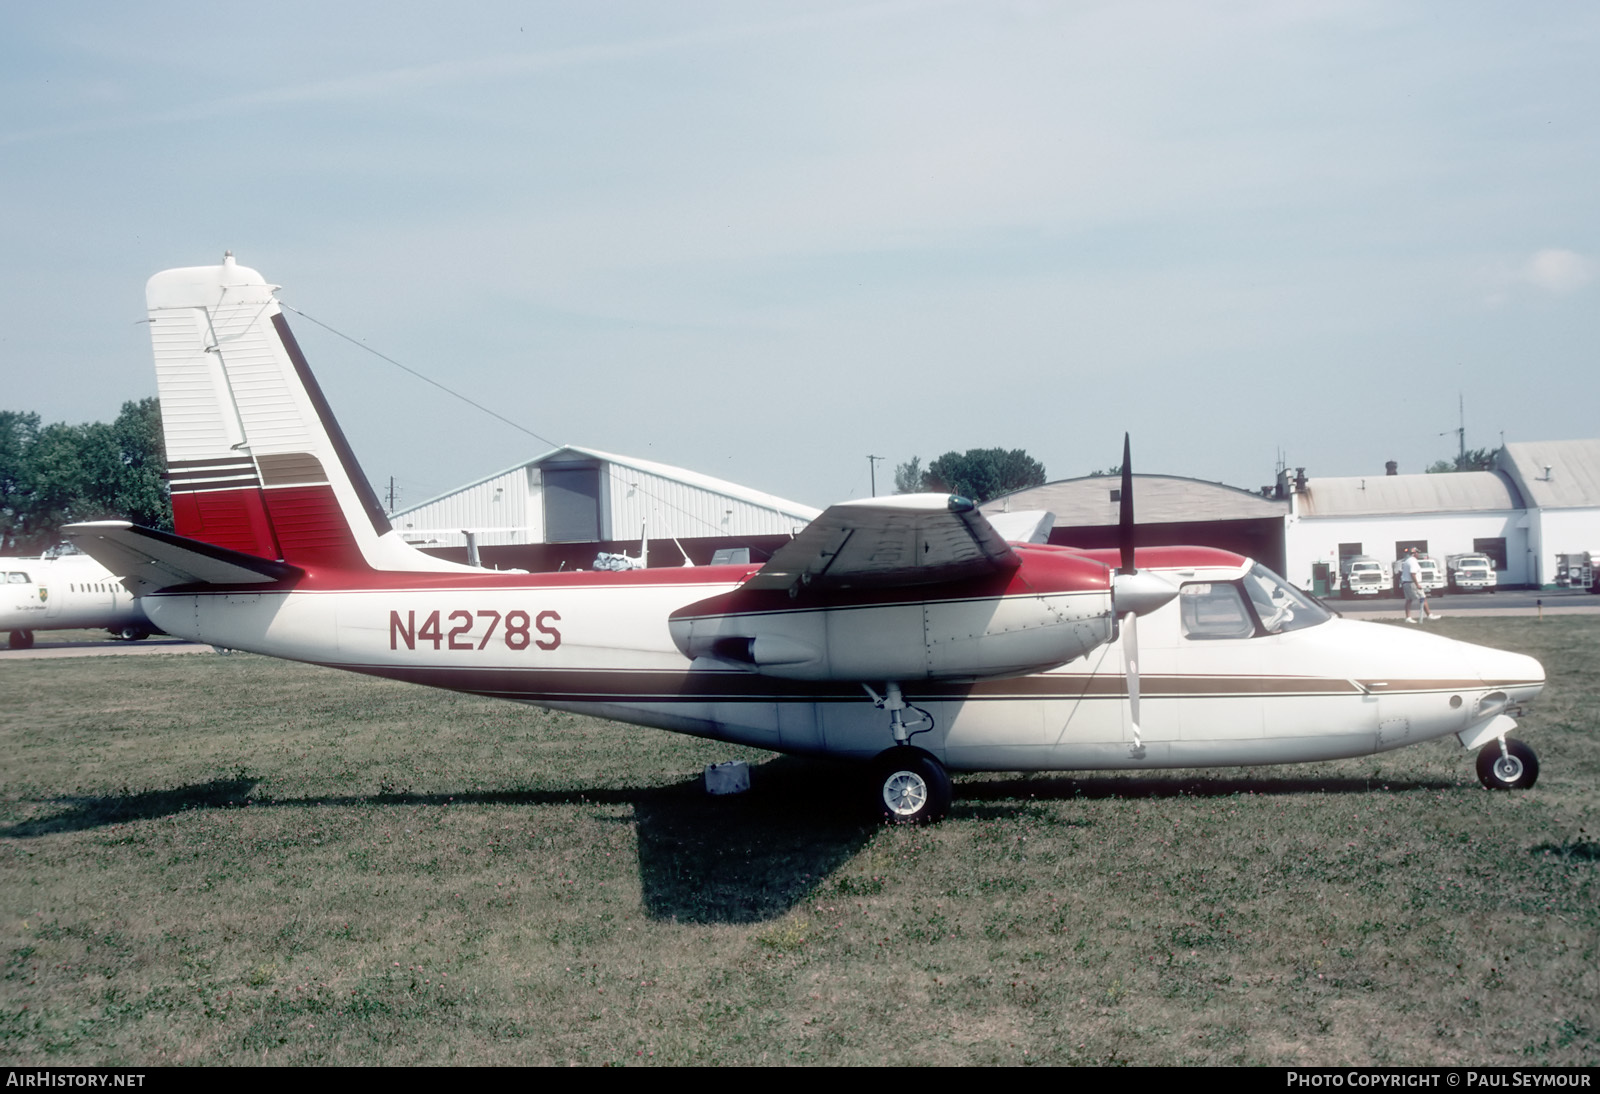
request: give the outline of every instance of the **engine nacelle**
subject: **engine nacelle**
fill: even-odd
[[[793,680],[854,682],[976,679],[1033,673],[1071,661],[1113,638],[1114,628],[1109,571],[1095,562],[1057,556],[998,581],[878,590],[845,590],[810,599],[777,591],[736,591],[675,611],[669,623],[674,643],[690,659],[710,658],[769,676]],[[1041,577],[1055,578],[1043,589]]]

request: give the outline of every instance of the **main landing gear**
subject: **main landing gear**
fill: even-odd
[[[1485,787],[1492,790],[1529,789],[1535,784],[1539,771],[1539,763],[1533,750],[1521,740],[1501,738],[1485,745],[1479,753],[1476,765],[1477,775]]]
[[[9,648],[16,650],[25,650],[34,647],[34,633],[30,630],[23,629],[21,630],[12,630],[9,635]]]
[[[947,815],[952,801],[952,786],[948,773],[938,760],[919,748],[902,745],[885,750],[873,762],[878,813],[884,822],[892,824],[924,824],[936,822]]]
[[[899,683],[889,682],[881,696],[866,684],[862,685],[877,707],[888,710],[895,745],[876,756],[871,765],[874,804],[881,819],[890,824],[923,824],[936,822],[947,814],[952,800],[952,782],[942,763],[928,752],[909,744],[910,737],[933,730],[934,720],[930,713],[905,702]],[[909,710],[914,714],[909,720],[904,713]]]

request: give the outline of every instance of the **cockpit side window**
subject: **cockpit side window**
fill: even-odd
[[[1179,595],[1183,633],[1186,638],[1204,640],[1250,638],[1256,633],[1256,624],[1246,607],[1238,587],[1228,582],[1187,583],[1181,586]]]
[[[7,583],[14,584],[30,584],[29,575],[25,572],[8,572],[6,576]]]
[[[1315,602],[1267,568],[1257,564],[1245,576],[1242,583],[1265,633],[1272,634],[1285,633],[1317,625],[1333,618],[1328,610]]]
[[[1194,582],[1181,585],[1179,599],[1184,637],[1197,640],[1236,639],[1285,633],[1321,624],[1332,618],[1332,613],[1266,568],[1256,564],[1241,580],[1234,582]]]

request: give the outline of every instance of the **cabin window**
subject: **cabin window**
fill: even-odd
[[[26,572],[9,572],[6,576],[7,583],[12,584],[26,584],[30,583],[29,576]]]
[[[1179,597],[1184,637],[1199,640],[1251,638],[1256,632],[1255,622],[1246,608],[1240,590],[1234,584],[1223,582],[1183,584]]]

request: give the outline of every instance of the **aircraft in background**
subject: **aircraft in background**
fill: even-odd
[[[0,558],[0,630],[9,631],[9,648],[26,649],[34,646],[36,630],[104,628],[117,638],[140,641],[155,630],[138,601],[114,574],[88,555],[65,555],[53,558]]]
[[[201,642],[792,753],[842,757],[870,764],[872,804],[890,822],[936,820],[951,804],[950,770],[1148,769],[1288,763],[1360,756],[1451,735],[1480,752],[1478,774],[1491,788],[1532,787],[1538,771],[1533,750],[1506,735],[1545,681],[1537,660],[1397,627],[1343,620],[1253,561],[1218,549],[1169,547],[1134,551],[1131,465],[1124,447],[1120,551],[1088,551],[1006,539],[969,499],[919,494],[835,504],[762,565],[529,574],[495,573],[426,556],[399,539],[354,458],[265,280],[227,256],[222,265],[171,270],[151,278],[147,292],[178,536],[109,521],[69,527],[74,543],[124,574],[162,630]]]

